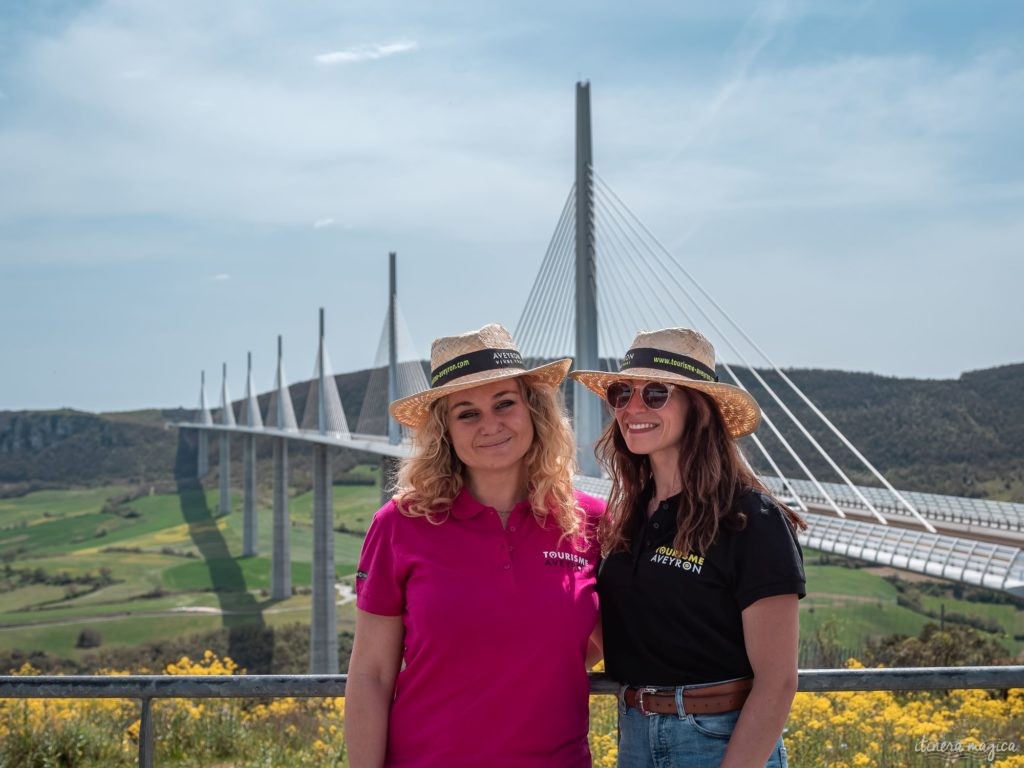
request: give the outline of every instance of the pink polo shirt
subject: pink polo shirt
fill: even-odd
[[[553,521],[541,528],[526,501],[515,506],[504,529],[496,512],[463,490],[452,505],[451,515],[440,525],[402,515],[392,501],[376,512],[363,546],[356,583],[357,606],[368,613],[402,617],[405,631],[404,666],[399,673],[389,721],[386,765],[394,767],[497,768],[590,768],[588,741],[588,680],[584,664],[588,638],[599,616],[594,574],[600,553],[594,532],[605,503],[579,492],[575,495],[588,516],[589,546],[580,553],[567,541],[559,542],[560,531]]]

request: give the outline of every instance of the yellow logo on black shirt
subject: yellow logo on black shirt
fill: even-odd
[[[679,550],[666,546],[662,546],[657,548],[649,560],[654,563],[700,574],[704,563],[704,557],[692,553],[686,554]]]

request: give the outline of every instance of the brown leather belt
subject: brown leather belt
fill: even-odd
[[[752,679],[748,678],[705,686],[693,687],[684,687],[682,699],[683,703],[683,712],[677,711],[675,689],[662,689],[651,687],[625,687],[622,697],[627,706],[635,708],[644,715],[665,714],[675,715],[682,714],[715,714],[738,710],[742,707],[752,687]]]

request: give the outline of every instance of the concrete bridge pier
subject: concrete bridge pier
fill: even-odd
[[[271,595],[274,600],[281,600],[289,598],[292,593],[290,547],[290,515],[288,493],[288,441],[284,438],[275,438],[273,445],[273,535],[272,554]]]
[[[313,553],[312,576],[312,619],[310,645],[310,674],[337,674],[339,670],[336,613],[332,481],[330,455],[327,445],[316,444],[313,448]]]
[[[197,439],[197,478],[203,478],[209,473],[209,438],[208,433],[204,430],[198,430]]]
[[[230,469],[230,438],[226,433],[222,433],[219,440],[219,510],[220,514],[225,515],[229,514],[231,510]]]
[[[243,461],[243,556],[255,556],[258,552],[258,520],[256,512],[257,478],[256,463],[256,439],[254,435],[246,435],[243,439],[244,456]]]

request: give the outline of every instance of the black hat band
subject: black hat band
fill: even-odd
[[[485,349],[458,356],[446,362],[431,372],[431,389],[468,375],[496,369],[509,368],[525,369],[524,362],[520,353],[513,349]]]
[[[628,351],[622,361],[619,371],[623,372],[630,368],[644,368],[661,370],[696,380],[714,383],[720,381],[714,370],[709,368],[701,362],[691,357],[653,348],[635,348]]]

